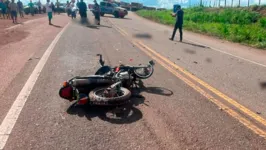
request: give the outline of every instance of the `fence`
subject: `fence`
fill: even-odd
[[[200,0],[197,2],[193,4],[191,4],[191,1],[193,0],[188,0],[187,4],[185,4],[186,5],[189,7],[201,6],[210,7],[250,7],[252,5],[257,5],[262,6],[262,5],[266,6],[266,0]],[[184,4],[181,0],[178,2],[182,3],[181,5],[184,5]]]

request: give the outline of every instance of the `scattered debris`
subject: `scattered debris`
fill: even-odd
[[[195,61],[192,63],[199,64],[197,63],[199,62]]]
[[[187,53],[192,54],[196,54],[196,51],[194,50],[188,49],[183,50]]]
[[[261,114],[261,112],[256,112],[257,114]]]
[[[206,58],[206,62],[211,63],[212,61],[212,59],[210,58]]]
[[[266,89],[266,82],[261,82],[260,84],[262,89]]]

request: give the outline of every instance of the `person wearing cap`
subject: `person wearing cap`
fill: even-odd
[[[184,13],[183,10],[182,10],[180,5],[177,5],[177,9],[176,13],[174,13],[170,14],[174,17],[176,17],[176,21],[173,32],[171,39],[170,37],[169,39],[173,41],[174,38],[176,33],[176,30],[179,29],[180,36],[180,40],[178,41],[182,42],[183,34],[182,30],[183,22],[183,17]]]

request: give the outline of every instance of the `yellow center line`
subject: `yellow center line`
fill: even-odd
[[[189,77],[204,87],[220,97],[249,116],[257,121],[263,125],[266,126],[266,120],[252,111],[237,102],[216,89],[200,79],[190,73],[183,68],[175,64],[168,59],[161,55],[157,52],[141,42],[142,41],[131,40],[127,33],[127,32],[122,29],[118,27],[113,23],[112,23],[122,35],[126,37],[135,45],[147,54],[158,62],[162,62],[160,64],[163,66],[169,65],[181,72],[185,75]],[[217,100],[208,94],[207,98],[214,103],[220,107],[222,106],[227,108],[225,109],[232,114],[230,114],[230,115],[237,119],[242,123],[252,130],[256,133],[262,133],[262,130],[258,132],[257,127],[249,122],[249,121],[239,115],[234,111]],[[192,86],[192,84],[188,83],[192,81],[183,80],[186,79],[180,75],[176,77],[178,77],[189,85]],[[198,88],[194,89],[199,92],[206,97],[206,92],[201,89],[202,90],[196,90],[196,89],[200,89],[200,87],[194,86]],[[172,69],[167,66],[167,71],[168,69],[172,74],[178,73]],[[167,64],[161,64],[164,63],[160,60],[162,60]],[[155,58],[156,55],[160,59]],[[146,52],[149,51],[150,53]],[[265,134],[264,131],[263,134]]]
[[[263,130],[259,128],[251,122],[243,117],[238,113],[222,103],[206,92],[198,86],[177,72],[177,71],[170,67],[162,61],[145,50],[142,46],[135,42],[132,43],[135,45],[141,50],[149,56],[156,61],[174,75],[178,78],[185,82],[188,85],[205,97],[210,101],[217,105],[219,107],[231,116],[236,119],[251,130],[255,133],[264,138],[265,140],[266,138],[266,132]]]
[[[190,73],[183,68],[182,68],[179,66],[178,66],[169,60],[153,50],[144,44],[142,42],[138,41],[139,44],[143,46],[148,50],[154,54],[158,57],[166,62],[173,67],[186,75],[206,88],[211,91],[215,94],[217,95],[243,112],[249,116],[253,118],[257,121],[266,126],[266,120],[260,116],[250,110],[244,106],[240,104],[231,98],[227,96],[213,87],[208,84]]]

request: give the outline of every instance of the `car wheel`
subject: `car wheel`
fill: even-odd
[[[104,16],[104,13],[100,13],[101,16]]]
[[[119,18],[119,14],[117,11],[115,12],[114,13],[115,18]]]
[[[120,18],[124,18],[126,16],[123,15],[121,16],[120,17]]]

